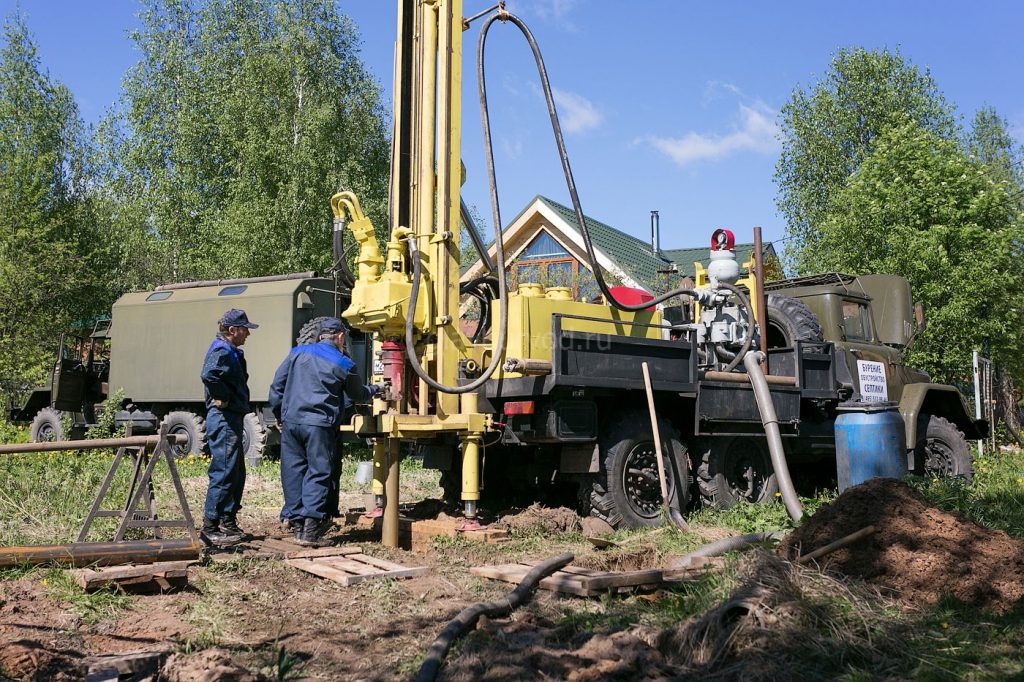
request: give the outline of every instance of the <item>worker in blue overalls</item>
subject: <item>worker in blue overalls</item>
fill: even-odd
[[[251,323],[242,309],[229,309],[218,321],[219,331],[206,354],[201,374],[204,389],[207,413],[206,424],[211,460],[208,470],[209,483],[204,510],[204,519],[201,536],[208,544],[219,545],[238,542],[246,536],[237,523],[237,513],[240,508],[246,475],[243,448],[243,417],[250,411],[247,366],[241,347],[257,324]]]
[[[284,504],[281,515],[288,522],[295,538],[300,544],[311,546],[319,545],[331,524],[328,502],[340,425],[344,414],[346,396],[356,402],[366,401],[384,386],[366,386],[355,371],[355,363],[343,353],[346,327],[339,318],[327,318],[320,323],[319,343],[296,346],[279,367],[270,388],[269,403],[281,426],[281,470]]]

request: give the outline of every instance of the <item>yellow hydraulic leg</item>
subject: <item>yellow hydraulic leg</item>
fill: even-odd
[[[382,531],[382,543],[389,547],[399,547],[399,458],[401,441],[396,438],[388,438],[386,442],[387,475],[385,483],[385,502]]]
[[[462,485],[461,496],[464,506],[464,518],[459,530],[471,530],[481,527],[477,518],[477,507],[480,496],[480,468],[481,434],[475,433],[468,433],[462,439]]]
[[[373,508],[367,510],[366,516],[373,518],[381,516],[383,512],[386,474],[386,440],[382,438],[376,438],[373,443],[373,478],[372,482]]]

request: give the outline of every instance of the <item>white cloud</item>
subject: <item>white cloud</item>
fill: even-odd
[[[523,143],[521,139],[510,139],[506,137],[502,137],[500,140],[500,145],[502,150],[509,158],[514,160],[519,158],[522,154],[523,150]]]
[[[703,160],[717,160],[742,152],[752,152],[764,154],[775,153],[778,149],[778,127],[775,121],[776,113],[762,102],[758,101],[751,106],[740,103],[737,123],[732,132],[725,134],[703,134],[691,131],[680,137],[664,137],[650,136],[646,139],[654,148],[668,156],[680,166]]]
[[[594,129],[601,125],[603,118],[600,112],[591,101],[580,95],[554,88],[552,92],[561,125],[564,131],[570,134],[579,133]]]
[[[528,23],[530,18],[535,17],[541,20],[556,24],[560,29],[571,32],[577,29],[570,16],[580,0],[509,0],[507,7],[509,11],[523,17]]]

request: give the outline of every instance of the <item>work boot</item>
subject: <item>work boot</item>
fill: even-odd
[[[210,546],[225,546],[237,543],[241,540],[241,536],[232,535],[223,531],[220,520],[205,518],[200,534],[201,540]]]
[[[323,539],[324,534],[332,527],[333,523],[329,517],[325,517],[321,519],[309,518],[304,519],[303,529],[297,540],[300,545],[317,547],[331,544]]]
[[[288,519],[287,522],[289,532],[292,534],[294,540],[300,540],[304,527],[304,520],[301,516],[296,518]]]
[[[237,523],[237,515],[233,514],[227,514],[220,519],[219,526],[221,532],[227,536],[236,537],[236,541],[250,538],[251,536],[240,528]]]

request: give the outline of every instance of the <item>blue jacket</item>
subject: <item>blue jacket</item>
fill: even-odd
[[[244,414],[250,412],[247,366],[243,351],[229,343],[219,333],[207,351],[201,373],[207,410],[212,407],[214,399],[226,401],[227,405],[222,411]]]
[[[336,427],[342,423],[346,405],[345,396],[356,402],[368,400],[372,389],[362,383],[360,377],[355,372],[355,363],[341,352],[329,339],[313,344],[296,346],[278,368],[270,388],[269,403],[280,422],[315,426]]]

